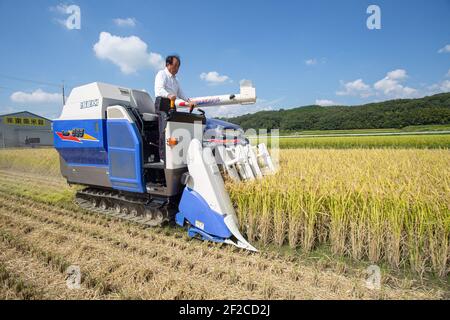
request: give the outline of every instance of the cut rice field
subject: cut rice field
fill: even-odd
[[[54,149],[0,150],[0,298],[15,299],[118,299],[125,298],[148,299],[356,299],[449,299],[449,237],[450,153],[447,149],[425,150],[364,149],[346,150],[305,149],[280,151],[280,171],[274,176],[251,183],[227,183],[243,232],[262,252],[255,254],[242,251],[233,247],[188,239],[184,230],[173,226],[150,229],[113,218],[91,213],[77,207],[72,200],[77,187],[69,187],[59,175],[59,159]],[[382,272],[382,290],[370,290],[365,286],[366,268],[372,264],[380,265]],[[66,268],[71,265],[79,265],[82,272],[82,287],[78,290],[70,290],[65,286]]]

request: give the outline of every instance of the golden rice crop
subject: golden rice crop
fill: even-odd
[[[449,241],[450,229],[450,152],[446,150],[398,150],[380,149],[364,150],[360,149],[346,150],[291,149],[280,152],[280,170],[276,175],[254,182],[227,184],[233,202],[236,206],[242,229],[252,241],[258,241],[262,244],[274,243],[281,246],[285,244],[308,252],[321,245],[328,245],[334,254],[347,256],[357,259],[367,259],[373,263],[384,262],[395,268],[408,266],[420,274],[431,271],[441,276],[448,274],[450,249]]]
[[[8,169],[25,172],[36,173],[52,176],[60,176],[60,167],[58,154],[54,148],[30,148],[22,149],[18,148],[16,149],[4,149],[0,150],[0,169]]]
[[[303,137],[299,138],[295,137],[290,137],[280,138],[279,143],[280,148],[285,149],[308,148],[334,148],[338,149],[365,148],[394,148],[398,149],[407,148],[429,149],[434,148],[450,148],[450,134],[430,134],[428,135],[396,135],[374,136],[333,136],[311,137]]]
[[[421,150],[409,149],[292,149],[280,151],[279,173],[259,181],[242,183],[226,183],[236,208],[242,231],[252,241],[258,241],[260,245],[273,244],[280,246],[286,245],[308,253],[323,245],[328,246],[334,254],[347,256],[359,260],[368,260],[374,263],[385,262],[395,269],[407,267],[421,274],[430,271],[441,276],[448,275],[450,256],[450,153],[448,149]],[[58,155],[54,149],[0,150],[0,168],[55,176],[59,175]]]

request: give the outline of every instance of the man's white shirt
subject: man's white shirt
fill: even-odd
[[[167,98],[171,95],[175,95],[176,97],[185,101],[189,100],[184,93],[181,88],[176,77],[169,72],[167,68],[159,71],[156,76],[155,81],[155,97],[162,97]]]

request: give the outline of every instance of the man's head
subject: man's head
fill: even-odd
[[[168,70],[172,75],[176,75],[179,69],[181,61],[180,62],[180,57],[176,55],[171,55],[166,58],[166,66]]]

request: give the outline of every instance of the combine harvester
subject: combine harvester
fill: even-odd
[[[189,236],[211,241],[229,243],[248,250],[257,251],[240,233],[237,218],[221,174],[225,172],[234,180],[250,180],[274,173],[275,169],[265,144],[252,147],[240,127],[215,119],[206,119],[204,112],[200,109],[198,114],[177,111],[186,107],[185,101],[177,100],[174,105],[167,99],[156,100],[160,105],[156,107],[147,92],[97,82],[74,88],[63,108],[61,116],[53,122],[55,147],[59,154],[61,171],[68,183],[87,186],[76,194],[76,201],[83,208],[151,226],[158,226],[174,220],[181,226],[187,225]],[[193,99],[200,107],[256,103],[255,89],[251,86],[241,87],[240,94],[197,98]]]

